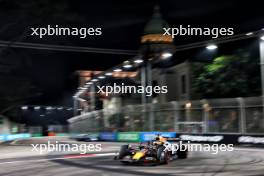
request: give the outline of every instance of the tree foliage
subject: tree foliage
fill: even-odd
[[[204,98],[213,98],[236,97],[259,96],[261,91],[260,70],[259,59],[253,57],[248,54],[242,53],[234,55],[226,55],[215,58],[212,63],[205,66],[201,69],[196,71],[195,75],[196,75],[194,86],[195,92],[200,94]]]

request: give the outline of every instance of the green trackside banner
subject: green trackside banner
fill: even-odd
[[[140,133],[138,132],[119,132],[117,135],[117,141],[132,142],[139,142],[140,140]]]

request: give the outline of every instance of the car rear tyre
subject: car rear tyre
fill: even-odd
[[[164,146],[160,146],[159,148],[158,146],[157,154],[157,158],[161,164],[168,164],[170,160],[170,156],[168,151],[165,151],[165,147]]]
[[[119,159],[121,159],[125,157],[128,153],[128,145],[122,145],[119,152]]]

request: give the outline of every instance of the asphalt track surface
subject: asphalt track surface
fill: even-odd
[[[264,176],[264,149],[248,148],[236,148],[235,151],[219,153],[215,155],[208,152],[190,152],[188,159],[177,159],[171,162],[167,165],[147,166],[139,166],[123,165],[118,161],[113,159],[115,153],[109,151],[100,153],[99,155],[95,154],[81,155],[83,156],[70,154],[56,155],[34,156],[25,157],[0,159],[0,175],[7,176],[79,176],[89,175],[94,176],[111,176],[138,175],[142,176],[175,175],[183,176],[181,175],[208,176],[239,176],[243,175],[252,176]],[[110,144],[109,145],[117,146],[121,144]]]

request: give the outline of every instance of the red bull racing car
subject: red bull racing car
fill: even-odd
[[[180,142],[178,141],[172,145],[172,143],[168,142],[167,139],[161,136],[156,136],[156,140],[145,143],[140,143],[140,144],[136,146],[126,145],[122,145],[119,152],[118,156],[116,156],[116,159],[118,159],[124,164],[148,164],[146,163],[155,164],[167,164],[172,160],[176,158],[183,159],[187,158],[188,153],[187,149],[183,150],[175,149],[174,147],[176,143],[176,145]]]

